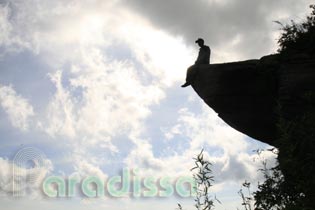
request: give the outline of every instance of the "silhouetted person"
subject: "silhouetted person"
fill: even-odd
[[[196,43],[200,46],[198,57],[196,61],[195,60],[195,64],[187,69],[186,82],[180,87],[186,87],[190,85],[194,79],[197,73],[199,66],[203,64],[210,64],[210,57],[211,51],[209,47],[205,45],[204,46],[204,41],[202,38],[198,38],[195,42]]]

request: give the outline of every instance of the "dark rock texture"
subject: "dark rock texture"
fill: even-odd
[[[261,59],[219,64],[204,65],[200,66],[198,73],[193,82],[192,86],[197,93],[211,108],[215,110],[222,119],[233,128],[253,138],[277,147],[275,140],[277,137],[277,123],[280,115],[285,118],[291,120],[300,114],[306,104],[303,100],[303,96],[310,91],[315,91],[315,59],[306,55],[297,55],[286,57],[277,54],[263,57]]]

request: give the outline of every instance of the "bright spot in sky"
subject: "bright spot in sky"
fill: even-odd
[[[89,43],[92,43],[96,41],[97,40],[102,40],[103,38],[103,30],[105,22],[105,17],[101,15],[97,14],[88,14],[90,15],[85,15],[85,16],[81,18],[80,25],[80,29],[81,41]]]

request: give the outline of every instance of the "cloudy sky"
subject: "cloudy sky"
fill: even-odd
[[[213,191],[222,202],[216,209],[234,209],[241,204],[237,192],[244,180],[250,180],[254,183],[261,178],[257,171],[260,165],[253,150],[269,147],[236,131],[224,123],[213,110],[206,106],[191,88],[179,88],[185,78],[186,68],[194,62],[198,49],[194,42],[196,38],[203,37],[212,50],[211,63],[217,63],[256,58],[276,52],[280,26],[272,22],[276,20],[287,23],[292,19],[299,21],[309,13],[310,0],[170,0],[0,0],[0,180],[0,192],[1,208],[9,210],[30,209],[91,209],[108,208],[116,210],[131,208],[144,209],[175,209],[177,202],[183,203],[184,209],[193,209],[193,199],[174,196],[167,198],[136,199],[131,196],[115,199],[107,197],[90,199],[80,196],[70,199],[46,199],[41,190],[41,180],[50,175],[68,177],[75,174],[81,177],[94,175],[105,180],[120,173],[123,168],[138,169],[142,177],[178,177],[191,174],[189,170],[193,165],[193,157],[205,147],[205,154],[213,164],[215,183]],[[35,172],[31,166],[23,169],[29,176],[40,173],[42,178],[29,187],[27,195],[17,200],[12,200],[12,184],[15,180],[12,174],[12,168],[17,167],[13,160],[16,153],[24,147],[35,148],[45,155],[45,164]],[[272,162],[272,154],[265,153],[266,157]]]

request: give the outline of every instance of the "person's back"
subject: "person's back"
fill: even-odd
[[[210,57],[211,51],[209,47],[205,45],[202,45],[200,48],[197,60],[196,60],[195,64],[210,64]]]

